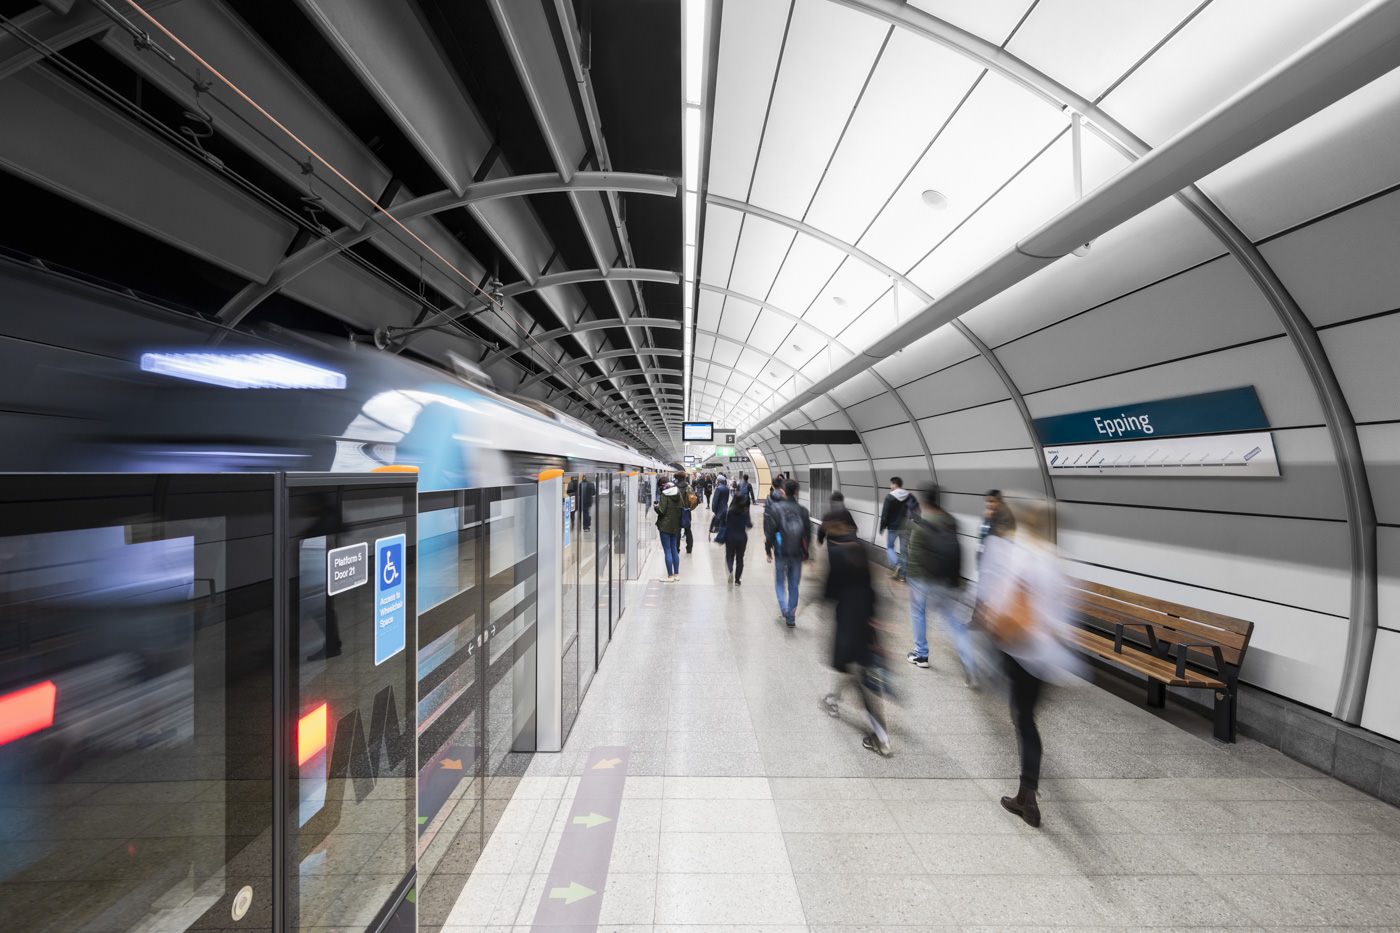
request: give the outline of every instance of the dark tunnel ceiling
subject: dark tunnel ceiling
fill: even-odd
[[[611,171],[681,176],[681,45],[679,4],[644,0],[536,0],[547,16],[559,69],[573,79],[563,16],[576,26],[578,52],[589,74]],[[8,173],[0,173],[0,194],[38,224],[7,224],[0,245],[212,316],[248,282],[236,274]],[[635,344],[621,327],[566,336],[511,357],[514,368],[493,370],[499,388],[510,391],[546,366],[549,403],[593,422],[604,433],[661,453],[682,418],[674,409],[663,419],[649,403],[654,387],[681,385],[680,356],[643,356],[647,347],[680,351],[680,329],[637,328]],[[438,47],[456,86],[432,89],[445,99],[470,101],[495,146],[476,175],[478,181],[498,162],[513,175],[557,172],[547,135],[559,127],[541,127],[499,22],[501,11],[486,0],[401,0]],[[397,185],[419,196],[451,187],[313,20],[303,3],[224,0],[224,4],[387,169]],[[573,196],[559,193],[512,199],[536,218],[552,254],[543,268],[521,270],[501,246],[501,234],[467,208],[437,214],[438,222],[482,268],[508,286],[543,275],[599,267]],[[101,32],[61,49],[40,67],[74,85],[78,67],[95,83],[82,90],[133,122],[145,122],[155,144],[180,149],[179,133],[191,125],[184,105],[105,46]],[[625,231],[635,268],[681,271],[681,203],[678,197],[620,194],[617,218],[602,197],[612,251],[622,252],[614,222]],[[611,289],[601,282],[570,286],[581,320],[641,316],[682,321],[681,285],[648,282]],[[219,107],[215,106],[215,134],[202,142],[207,151],[283,212],[307,218],[302,190],[220,133]],[[373,328],[338,319],[333,308],[315,307],[279,293],[256,307],[240,326],[276,325],[337,336],[370,336]],[[395,290],[440,309],[452,307],[448,296],[380,247],[363,242],[350,257]],[[435,344],[481,361],[502,343],[501,334],[467,315],[462,323],[476,341],[449,327]],[[510,300],[512,314],[536,335],[562,328],[560,316],[539,293],[527,291]],[[649,369],[649,377],[628,376],[595,384],[589,401],[565,373],[601,374]],[[6,2],[0,12],[17,23],[55,14],[34,3]],[[575,134],[591,139],[585,102],[570,79]],[[217,41],[196,49],[216,65],[225,51]],[[406,351],[442,365],[446,357],[419,345]],[[576,171],[602,170],[592,145]],[[304,233],[286,249],[289,255],[317,235]],[[157,17],[179,4],[148,4]],[[219,99],[232,92],[216,84],[211,93]],[[258,100],[274,112],[279,100]],[[134,17],[124,2],[113,6]],[[599,363],[592,356],[618,353]]]

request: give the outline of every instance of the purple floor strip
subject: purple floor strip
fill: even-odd
[[[616,832],[616,822],[622,800],[630,748],[623,746],[593,747],[588,756],[580,785],[569,811],[563,834],[533,921],[532,931],[596,931]]]

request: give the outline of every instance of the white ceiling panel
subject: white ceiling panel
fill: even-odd
[[[696,361],[708,359],[712,354],[713,349],[717,341],[714,337],[706,335],[702,333],[697,333],[694,338],[694,357]]]
[[[854,377],[832,390],[831,395],[841,405],[848,408],[856,403],[878,395],[886,390],[883,384],[871,372],[865,372]]]
[[[740,212],[710,204],[706,206],[702,261],[701,280],[723,286],[729,281],[744,214]]]
[[[757,323],[748,337],[748,343],[755,348],[771,354],[782,346],[794,327],[793,322],[787,319],[771,313],[760,314]]]
[[[1400,69],[1379,79],[1237,159],[1198,183],[1252,239],[1258,240],[1390,187],[1400,178]]]
[[[877,299],[838,335],[843,344],[855,351],[863,350],[895,329],[896,323],[894,296],[892,288]],[[901,312],[906,319],[921,306],[906,293],[901,295]]]
[[[909,273],[910,279],[926,292],[936,297],[946,293],[974,272],[1013,247],[1016,241],[1074,203],[1072,147],[1070,134],[1066,132],[953,233],[928,257]],[[1124,158],[1096,136],[1086,134],[1082,148],[1085,189],[1089,190],[1119,171],[1126,163]]]
[[[1040,0],[1006,47],[1008,51],[1090,100],[1095,99],[1185,18],[1200,0],[1156,0],[1150,3],[1125,3],[1120,0]]]
[[[806,416],[815,422],[836,411],[836,405],[825,395],[824,395],[806,404],[801,410]]]
[[[949,23],[997,45],[1004,42],[1032,5],[1031,0],[979,0],[972,2],[965,0],[909,0],[909,6],[915,7]]]
[[[715,341],[715,345],[708,359],[725,366],[732,366],[737,359],[742,348],[740,345],[726,341]]]
[[[1174,199],[1161,203],[1095,240],[1087,257],[1065,257],[1006,290],[961,317],[963,321],[990,346],[999,345],[1049,323],[1103,303],[1222,254],[1224,248]]]
[[[719,333],[719,325],[725,299],[721,295],[700,289],[699,293],[697,313],[697,323],[700,329]]]
[[[725,301],[725,309],[720,321],[719,332],[738,341],[747,341],[749,333],[758,318],[761,308],[749,302],[731,298]]]
[[[767,299],[773,304],[800,316],[805,311],[848,254],[812,236],[798,234]]]
[[[1011,82],[989,73],[978,86],[857,245],[894,269],[908,270],[1052,139],[1069,124],[1066,116]],[[940,210],[927,205],[920,195],[927,188],[943,193],[948,206]]]
[[[751,202],[792,217],[803,217],[889,29],[877,19],[824,0],[796,0],[752,185]]]
[[[879,62],[806,217],[807,222],[847,242],[856,242],[923,152],[982,69],[980,65],[908,31],[896,30]]]
[[[795,234],[791,229],[749,214],[745,220],[728,288],[761,300],[767,296]]]
[[[825,333],[833,335],[840,333],[881,295],[891,287],[891,280],[878,270],[852,257],[842,265],[804,315],[805,321]]]
[[[953,364],[977,355],[976,348],[950,323],[921,338],[913,344],[876,364],[875,369],[890,384],[897,387],[911,382],[931,372],[935,372]],[[906,300],[902,294],[901,301]]]
[[[1362,0],[1216,0],[1102,101],[1105,110],[1152,146],[1158,146],[1362,6]]]
[[[769,101],[769,93],[778,61],[789,8],[787,0],[747,0],[742,3],[728,3],[724,9],[714,98],[712,135],[708,169],[708,190],[730,197],[745,199],[748,194]]]

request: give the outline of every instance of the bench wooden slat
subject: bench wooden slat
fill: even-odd
[[[1083,649],[1171,686],[1209,688],[1213,689],[1222,688],[1226,685],[1219,680],[1188,669],[1183,677],[1177,678],[1175,665],[1169,661],[1126,646],[1121,653],[1114,650],[1114,641],[1083,629],[1075,628],[1071,630],[1071,639]]]
[[[1121,598],[1128,602],[1164,613],[1197,621],[1244,637],[1247,642],[1254,626],[1253,622],[1132,592],[1087,580],[1079,579],[1071,582],[1079,588],[1111,598]]]
[[[1107,597],[1092,591],[1081,590],[1074,595],[1082,602],[1092,604],[1117,611],[1135,615],[1161,625],[1205,639],[1237,652],[1244,647],[1248,639],[1242,634],[1198,622],[1191,618],[1166,613],[1127,599]]]
[[[1151,612],[1129,613],[1130,605],[1121,610],[1076,598],[1072,605],[1080,615],[1112,627],[1120,623],[1131,627],[1125,628],[1125,637],[1130,641],[1141,644],[1150,641],[1146,635],[1146,625],[1152,625],[1159,640],[1174,644],[1186,641],[1203,641],[1218,644],[1209,634],[1201,633],[1176,624],[1181,620]],[[1215,658],[1210,649],[1187,648],[1188,658],[1193,663],[1215,668]],[[1238,666],[1243,650],[1226,645],[1220,645],[1224,662]],[[1187,635],[1183,639],[1177,635]]]

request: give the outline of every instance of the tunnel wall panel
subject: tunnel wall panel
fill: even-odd
[[[900,387],[898,391],[916,419],[973,407],[1009,397],[1006,387],[990,364],[979,356],[956,364]]]

